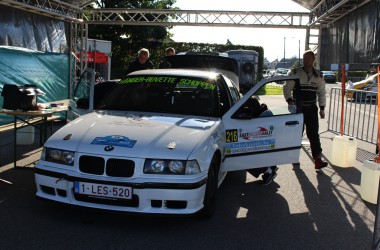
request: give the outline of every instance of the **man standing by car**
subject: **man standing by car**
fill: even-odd
[[[313,158],[314,159],[315,169],[318,170],[327,166],[327,162],[322,160],[322,150],[318,131],[319,129],[317,99],[319,106],[319,114],[322,120],[325,118],[325,114],[324,110],[326,105],[326,101],[325,82],[320,72],[313,67],[315,59],[315,54],[310,50],[304,52],[303,57],[304,65],[289,72],[289,75],[295,75],[299,77],[300,81],[300,89],[302,104],[302,112],[304,115],[304,124],[306,128],[306,133],[309,140]],[[284,96],[289,105],[295,105],[295,85],[294,81],[287,81],[283,88]]]
[[[135,71],[148,69],[152,69],[154,68],[153,64],[149,59],[149,50],[144,48],[143,48],[138,51],[138,56],[135,60],[130,63],[128,68],[127,70],[127,74],[128,74]]]

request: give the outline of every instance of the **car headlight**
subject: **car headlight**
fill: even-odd
[[[196,160],[185,161],[179,160],[172,160],[152,159],[148,159],[145,161],[144,168],[144,173],[147,174],[162,174],[185,175],[192,175],[200,173],[200,168]]]
[[[74,165],[75,153],[72,151],[63,150],[52,148],[43,148],[41,159],[46,161],[51,162],[72,166]]]

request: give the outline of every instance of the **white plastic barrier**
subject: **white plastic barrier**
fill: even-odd
[[[378,191],[379,187],[380,169],[380,164],[373,161],[365,161],[363,167],[361,174],[361,179],[360,190],[361,198],[364,200],[374,204],[377,204]]]

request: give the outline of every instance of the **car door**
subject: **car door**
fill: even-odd
[[[79,79],[77,83],[72,97],[69,102],[68,110],[68,120],[70,121],[75,119],[80,116],[93,111],[94,107],[94,95],[95,75],[95,71],[89,68],[87,68],[82,74]]]
[[[284,76],[262,80],[252,88],[228,111],[223,115],[222,120],[224,125],[225,133],[224,162],[223,160],[222,171],[230,171],[271,166],[298,162],[300,151],[302,138],[303,118],[301,111],[301,100],[298,92],[299,88],[299,79],[294,77]],[[244,106],[250,98],[255,95],[259,99],[259,103],[268,105],[268,110],[255,117],[240,116],[239,112],[246,110]],[[297,106],[288,106],[284,98],[282,90],[283,86],[283,81],[294,80],[296,84]]]

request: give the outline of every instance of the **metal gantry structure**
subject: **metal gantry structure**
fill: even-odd
[[[321,29],[338,20],[352,11],[371,0],[343,0],[339,1],[333,0],[323,0],[313,9],[309,12],[231,11],[189,10],[181,10],[173,9],[169,10],[155,9],[128,9],[82,8],[95,1],[86,1],[80,6],[73,5],[63,1],[55,0],[1,0],[0,4],[14,8],[64,21],[70,23],[70,47],[71,57],[70,64],[72,84],[75,80],[78,72],[82,72],[87,65],[87,49],[88,25],[129,25],[194,26],[233,27],[262,28],[281,28],[302,29],[306,29],[305,49],[310,49],[317,50],[317,55],[319,55]],[[80,59],[75,55],[81,54]]]

